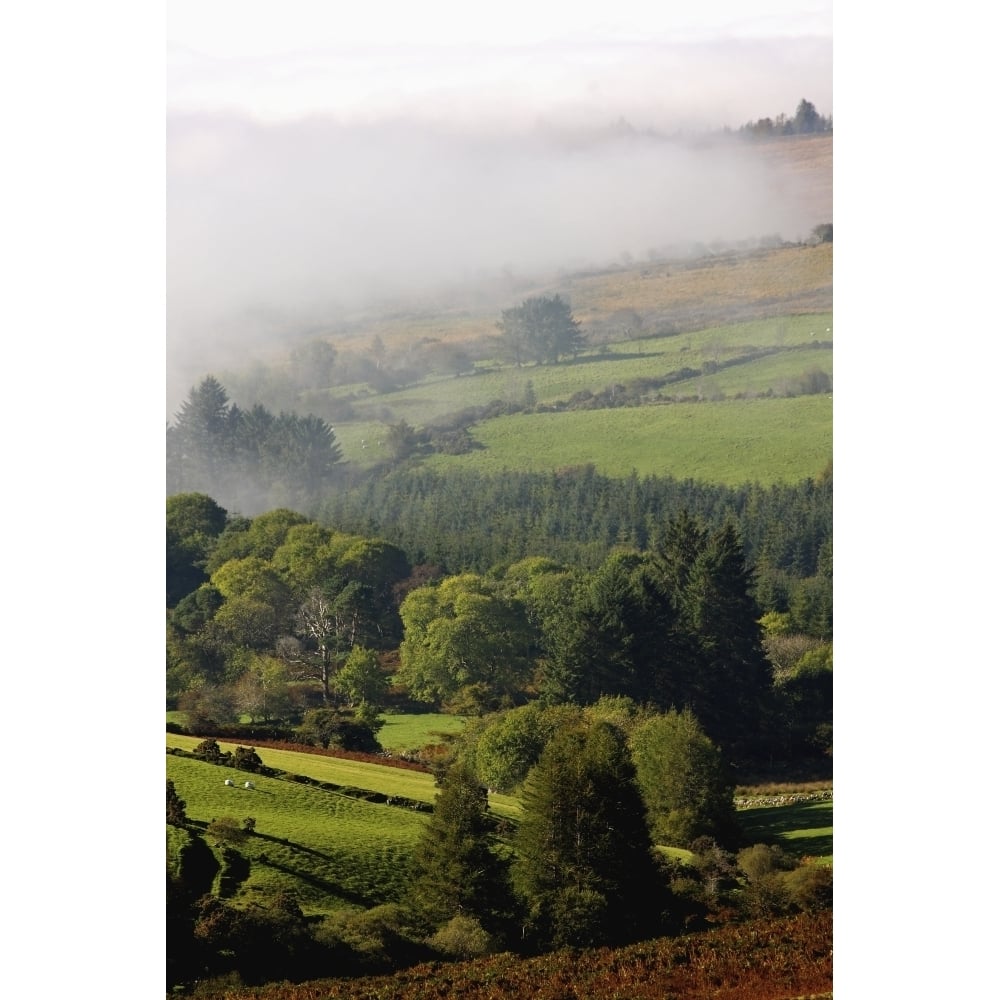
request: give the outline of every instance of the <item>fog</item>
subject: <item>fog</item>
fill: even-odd
[[[822,218],[803,183],[722,130],[783,112],[791,116],[803,96],[829,116],[830,40],[816,38],[677,47],[562,45],[563,59],[539,60],[537,51],[493,49],[477,69],[472,53],[411,54],[395,84],[360,86],[367,77],[336,59],[286,62],[277,87],[263,88],[250,107],[232,101],[232,84],[246,68],[246,59],[226,61],[173,51],[174,80],[167,126],[167,302],[168,413],[172,413],[195,380],[207,372],[240,364],[264,344],[308,331],[331,331],[348,316],[442,288],[495,282],[499,275],[539,276],[553,269],[603,265],[628,254],[638,260],[665,246],[777,236],[802,240]],[[337,86],[355,81],[350,102]],[[355,50],[359,66],[377,64]]]

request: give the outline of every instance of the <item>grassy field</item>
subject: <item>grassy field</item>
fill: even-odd
[[[439,470],[459,467],[494,473],[507,469],[547,471],[569,466],[593,464],[600,474],[626,477],[634,470],[640,475],[665,475],[731,485],[754,481],[767,485],[817,476],[832,458],[832,399],[824,395],[783,399],[730,400],[709,404],[694,403],[548,414],[522,414],[498,418],[475,428],[472,435],[484,448],[461,456],[436,455],[427,460],[428,466]]]
[[[833,801],[821,801],[741,810],[738,814],[740,824],[749,840],[754,843],[777,843],[789,853],[801,857],[809,857],[820,863],[833,863]]]
[[[418,385],[355,402],[356,419],[337,423],[335,429],[345,457],[363,467],[390,458],[385,440],[387,423],[402,420],[419,428],[447,415],[498,400],[520,404],[530,392],[540,406],[564,403],[582,392],[599,393],[614,385],[626,386],[640,379],[662,378],[687,368],[699,374],[645,393],[643,407],[513,415],[484,421],[473,428],[473,438],[486,449],[459,456],[434,455],[424,460],[437,469],[458,465],[492,472],[515,468],[543,471],[589,462],[608,475],[657,474],[732,484],[748,481],[789,482],[817,474],[832,456],[832,398],[828,396],[785,398],[807,372],[820,370],[833,378],[832,313],[820,312],[768,318],[702,329],[688,334],[624,340],[560,365],[483,368],[472,377],[432,376]],[[770,393],[775,397],[753,408],[737,396],[755,397]],[[691,403],[664,405],[670,399],[699,400]],[[777,352],[754,358],[762,349]],[[711,374],[700,374],[704,366],[714,369]]]
[[[600,351],[591,351],[556,365],[481,366],[476,374],[464,376],[444,375],[431,376],[416,385],[371,396],[353,403],[360,422],[376,426],[385,422],[376,415],[385,410],[415,426],[422,426],[439,417],[496,400],[521,402],[529,381],[539,403],[548,404],[566,400],[583,389],[597,391],[615,382],[625,383],[636,378],[665,375],[688,366],[696,368],[709,361],[723,362],[757,348],[794,348],[817,340],[832,341],[832,313],[820,312],[710,327],[689,333],[670,336],[646,336],[608,344]],[[359,391],[362,387],[350,386],[330,394],[342,395]],[[351,425],[356,421],[341,421],[338,431]]]
[[[398,899],[406,890],[410,859],[429,817],[404,807],[364,801],[348,795],[279,778],[253,776],[254,789],[243,788],[247,774],[200,761],[168,754],[166,769],[186,807],[188,819],[203,826],[227,816],[240,823],[249,816],[255,820],[255,830],[238,849],[247,864],[242,872],[229,869],[224,873],[235,878],[231,898],[242,905],[264,901],[281,890],[294,892],[306,914],[324,914],[347,908],[365,908]],[[437,795],[431,775],[372,764],[263,747],[256,750],[266,765],[316,779],[431,803]],[[832,864],[832,803],[827,801],[740,810],[739,821],[750,842],[780,843],[790,854]],[[490,808],[497,816],[516,822],[521,814],[521,803],[512,796],[490,795]],[[412,717],[410,732],[427,732],[440,721],[435,717]],[[167,745],[192,750],[200,738],[168,734]],[[168,827],[168,865],[185,836]],[[660,848],[670,856],[689,860],[690,853],[678,848]],[[220,741],[222,749],[232,749],[236,744]],[[235,787],[225,786],[226,777],[235,778]],[[206,837],[221,861],[219,847]]]
[[[255,776],[253,790],[224,786],[224,778],[237,772],[210,764],[168,755],[167,776],[172,779],[191,820],[206,822],[229,815],[240,822],[250,815],[256,820],[256,831],[239,850],[250,862],[248,877],[240,885],[235,898],[244,903],[263,901],[280,890],[295,892],[305,913],[324,913],[351,906],[368,907],[397,898],[404,891],[409,861],[427,818],[409,810],[365,802],[331,792],[282,780]]]
[[[437,793],[432,774],[359,761],[264,747],[256,747],[257,754],[266,766],[334,784],[373,791],[429,803],[433,803]],[[490,799],[491,808],[499,815],[509,819],[517,819],[521,812],[520,803],[512,797],[494,793]],[[201,742],[201,738],[171,734],[166,735],[166,746],[191,751]],[[219,746],[224,751],[233,751],[239,743],[219,739]],[[417,733],[421,727],[415,723],[412,730]]]
[[[422,338],[449,343],[462,343],[495,336],[500,312],[530,296],[559,294],[571,304],[575,316],[589,333],[613,327],[626,310],[638,314],[645,333],[653,333],[666,321],[687,331],[749,319],[830,310],[832,303],[833,245],[828,243],[812,246],[795,246],[745,252],[705,252],[690,259],[656,259],[584,271],[572,271],[537,277],[516,287],[498,288],[486,295],[456,288],[449,296],[391,311],[371,311],[330,332],[343,347],[363,351],[377,335],[392,353]],[[829,181],[829,157],[833,149],[826,148],[825,181]],[[813,142],[809,152],[817,151],[824,141]],[[831,221],[832,213],[820,220]]]
[[[324,781],[432,803],[436,794],[433,778],[429,773],[392,768],[366,762],[256,746],[258,755],[266,766]],[[167,734],[166,746],[191,751],[201,742],[201,738]],[[224,751],[232,751],[239,743],[219,739],[219,746]]]
[[[465,718],[441,713],[425,713],[423,714],[387,714],[382,717],[385,722],[377,737],[380,744],[387,750],[394,752],[400,752],[422,748],[429,745],[443,742],[443,736],[460,733],[465,725]]]

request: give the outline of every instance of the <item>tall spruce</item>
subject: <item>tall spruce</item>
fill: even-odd
[[[692,707],[709,736],[715,741],[738,753],[754,752],[761,747],[768,700],[773,684],[772,669],[762,646],[761,611],[752,595],[753,577],[745,562],[741,544],[734,526],[729,522],[710,537],[691,568],[690,576],[682,596],[683,618],[697,647],[701,662],[692,696]]]
[[[488,814],[488,794],[469,765],[460,757],[445,774],[433,813],[415,852],[409,900],[410,907],[432,926],[439,927],[458,915],[472,916],[489,933],[502,939],[509,934],[515,910],[508,864],[494,849],[493,825]]]
[[[233,430],[236,419],[235,407],[231,410],[227,392],[217,379],[209,375],[193,388],[175,416],[174,428],[168,428],[167,443],[167,477],[168,493],[198,491],[219,497],[226,489],[232,457]]]
[[[525,937],[528,944],[539,950],[570,945],[584,946],[618,942],[657,932],[665,898],[653,856],[645,808],[622,732],[606,721],[565,727],[554,735],[525,781],[523,817],[515,841],[518,856],[513,867],[514,885],[526,911]]]

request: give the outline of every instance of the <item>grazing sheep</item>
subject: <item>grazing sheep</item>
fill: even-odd
[[[244,785],[245,790],[246,789],[253,789],[254,785],[252,781],[246,781]]]
[[[225,785],[230,787],[234,786],[234,782],[230,779],[226,778],[224,783]]]

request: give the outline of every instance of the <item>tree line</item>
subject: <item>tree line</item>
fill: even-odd
[[[825,639],[832,635],[832,548],[833,470],[795,484],[726,486],[653,476],[618,479],[598,474],[591,465],[548,473],[508,472],[493,474],[454,469],[446,474],[418,468],[401,468],[350,483],[326,497],[316,512],[319,522],[355,532],[381,535],[407,552],[414,563],[430,563],[451,571],[487,572],[493,567],[541,554],[573,567],[595,569],[618,545],[646,551],[663,523],[684,509],[714,531],[729,521],[736,526],[745,560],[755,568],[750,587],[762,609],[792,615],[794,630]]]
[[[236,509],[256,510],[279,506],[306,507],[316,503],[335,481],[342,453],[332,426],[320,417],[282,411],[276,415],[259,403],[246,410],[231,402],[226,389],[210,374],[194,387],[166,431],[166,469],[168,494],[204,491]]]
[[[799,103],[794,114],[790,117],[782,113],[773,118],[767,117],[741,125],[739,134],[755,138],[780,136],[805,135],[832,132],[833,126],[832,116],[827,117],[820,114],[813,103],[803,98]]]
[[[479,573],[412,561],[404,549],[384,539],[330,529],[283,508],[249,519],[230,514],[205,494],[179,494],[167,501],[168,693],[196,718],[224,723],[245,715],[268,721],[346,705],[374,717],[385,704],[390,680],[412,699],[434,708],[476,716],[530,702],[586,705],[604,696],[622,696],[663,709],[689,707],[713,739],[735,756],[822,751],[829,736],[827,640],[798,631],[792,613],[769,608],[766,616],[753,595],[753,576],[733,521],[713,530],[685,510],[662,524],[646,550],[617,546],[592,571],[539,554]],[[314,733],[337,720],[313,716],[306,727]],[[313,702],[308,691],[293,681],[313,681]]]

